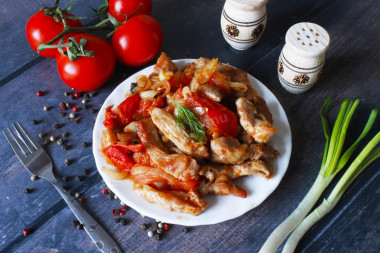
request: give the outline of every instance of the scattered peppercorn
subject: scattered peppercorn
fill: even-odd
[[[81,97],[81,93],[79,92],[75,92],[74,95],[75,98],[77,98]]]
[[[55,129],[57,129],[61,127],[62,126],[58,123],[57,122],[54,126]]]
[[[63,150],[68,150],[69,148],[69,146],[65,144],[63,144],[62,147]]]
[[[83,107],[84,109],[88,109],[89,107],[89,105],[88,104],[84,104]]]
[[[68,185],[62,185],[62,188],[65,190],[69,190],[70,188],[70,186]]]
[[[87,142],[83,142],[80,144],[84,147],[87,147],[88,145],[88,143]]]
[[[79,224],[79,221],[77,220],[73,220],[71,223],[72,226],[75,227]]]
[[[39,179],[39,177],[35,175],[33,175],[32,177],[31,175],[31,180],[34,181]]]
[[[158,228],[162,228],[163,227],[163,223],[158,223]]]
[[[56,139],[56,137],[54,136],[50,136],[49,140],[50,138],[50,141],[54,142]]]
[[[23,231],[23,235],[24,237],[29,235],[31,231],[30,230],[29,228],[25,228]]]
[[[70,113],[69,117],[72,119],[76,117],[77,116],[73,113]]]
[[[113,199],[114,198],[114,194],[112,192],[108,194],[107,198],[109,199]]]
[[[127,206],[124,206],[120,209],[125,212],[127,211]]]
[[[80,123],[80,118],[75,118],[74,121],[77,125],[78,124]]]
[[[45,106],[43,106],[43,110],[46,111],[50,110],[49,109],[49,107]]]
[[[144,224],[144,223],[140,225],[140,228],[144,230],[148,229],[147,228],[147,224]]]
[[[166,231],[168,231],[170,227],[169,226],[168,224],[164,224],[163,229]]]
[[[37,120],[33,120],[31,121],[33,125],[34,125],[38,124],[38,121]]]
[[[39,89],[36,93],[37,96],[43,96],[43,92],[40,90]]]
[[[121,223],[119,222],[123,219],[119,218],[114,218],[114,222],[117,223]]]
[[[76,176],[75,179],[76,181],[81,182],[84,178],[81,176]]]
[[[61,117],[65,117],[66,115],[66,113],[62,112],[58,115]]]
[[[69,96],[70,94],[70,92],[66,92],[68,91],[64,92],[64,96]]]
[[[71,93],[69,96],[70,99],[74,99],[74,97]]]
[[[155,237],[156,240],[159,241],[161,240],[161,235],[160,234],[156,234]]]
[[[83,175],[87,175],[90,174],[91,170],[92,169],[83,169]]]
[[[67,166],[71,164],[71,160],[69,159],[65,159],[64,161],[66,165]]]
[[[114,216],[118,216],[120,212],[118,209],[113,209],[112,212],[113,217]]]
[[[106,188],[105,187],[102,191],[102,194],[105,195],[109,193],[108,189]]]
[[[119,215],[122,216],[124,216],[126,212],[124,211],[119,211]]]
[[[94,97],[96,94],[96,92],[90,92],[89,95],[90,98]]]
[[[65,105],[66,104],[64,104],[60,106],[60,110],[63,111],[67,109]]]
[[[162,234],[164,230],[162,228],[158,228],[160,229],[157,229],[157,233],[160,234]]]
[[[76,192],[74,196],[77,198],[80,196],[80,193]]]
[[[25,195],[26,194],[32,193],[33,190],[29,188],[25,188],[24,191]]]
[[[76,226],[78,230],[82,230],[83,229],[83,225],[80,223]]]
[[[187,233],[189,230],[187,227],[183,227],[182,230],[183,233]]]
[[[82,101],[82,104],[86,104],[87,102],[86,98],[85,100],[84,98]]]
[[[48,140],[44,140],[42,143],[43,146],[45,146],[49,144],[49,141]]]
[[[73,112],[78,112],[79,108],[78,110],[78,107],[74,106],[72,109]]]
[[[159,229],[157,225],[155,225],[153,229],[154,232],[157,232],[158,228]]]
[[[114,199],[118,199],[118,196],[116,195],[114,195]]]
[[[148,231],[147,235],[150,237],[153,237],[154,234],[153,231]]]
[[[125,203],[121,201],[120,200],[120,205],[123,206],[125,205]]]
[[[85,199],[84,198],[80,198],[77,200],[81,203],[84,203],[85,201]]]
[[[84,93],[84,97],[87,98],[89,97],[89,94],[88,93]]]
[[[39,137],[42,138],[46,136],[46,134],[42,132],[40,134],[39,132]]]
[[[57,144],[59,145],[63,145],[63,140],[62,139],[58,139]]]
[[[128,225],[127,224],[127,220],[126,219],[122,219],[121,221],[121,225],[124,226]]]
[[[96,113],[96,109],[91,109],[90,112],[91,114],[95,114]]]
[[[60,135],[64,138],[68,137],[68,133],[66,132],[64,132]]]
[[[72,226],[75,227],[79,224],[79,221],[77,220],[73,220],[71,223]]]

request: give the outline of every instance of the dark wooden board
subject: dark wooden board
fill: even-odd
[[[335,117],[340,102],[345,98],[361,98],[361,102],[354,117],[347,143],[351,142],[359,135],[371,109],[380,107],[379,71],[380,61],[380,46],[378,20],[379,10],[377,1],[358,2],[354,1],[289,1],[285,4],[273,1],[268,2],[268,25],[263,37],[255,47],[246,51],[236,51],[225,42],[220,31],[219,20],[224,1],[153,1],[153,15],[161,24],[164,34],[164,43],[162,48],[172,59],[205,57],[218,57],[220,61],[227,62],[248,72],[263,82],[277,97],[287,113],[292,131],[293,151],[288,171],[276,191],[261,205],[239,218],[219,224],[192,228],[189,233],[181,233],[182,227],[174,224],[161,242],[148,238],[146,232],[139,228],[140,224],[154,222],[149,218],[143,218],[135,211],[129,210],[125,216],[129,223],[126,227],[114,223],[111,209],[120,207],[119,200],[109,200],[100,193],[105,186],[96,170],[90,147],[82,147],[81,142],[91,142],[94,117],[88,110],[99,109],[105,99],[119,83],[133,73],[143,68],[130,68],[118,65],[115,74],[89,101],[90,109],[82,109],[78,114],[83,119],[80,124],[65,121],[59,114],[59,102],[68,102],[81,106],[81,100],[71,100],[63,95],[69,88],[62,83],[57,73],[54,59],[45,59],[36,55],[25,41],[24,29],[27,19],[47,1],[13,1],[1,2],[0,31],[0,84],[1,130],[16,121],[21,121],[37,139],[41,131],[57,136],[66,130],[70,134],[66,141],[72,148],[64,151],[55,142],[46,148],[56,164],[56,174],[74,176],[82,174],[82,169],[89,168],[91,172],[84,181],[78,182],[73,179],[67,183],[72,193],[79,192],[87,200],[84,205],[114,237],[124,251],[141,252],[206,252],[257,252],[272,230],[295,208],[312,184],[319,170],[324,144],[323,135],[318,112],[326,97],[331,97],[335,100],[330,114],[331,118]],[[45,252],[56,250],[63,252],[96,252],[96,248],[85,232],[72,228],[70,224],[74,216],[52,187],[44,180],[30,181],[30,175],[22,166],[6,142],[5,138],[0,137],[0,159],[2,163],[0,167],[0,252],[26,252],[31,250]],[[377,252],[380,247],[380,232],[379,161],[375,161],[357,180],[346,193],[335,209],[308,232],[297,249],[300,252]],[[308,21],[325,26],[331,37],[331,46],[328,51],[324,73],[316,86],[304,94],[294,95],[287,92],[281,87],[277,77],[277,59],[283,46],[286,31],[293,23]],[[90,12],[86,5],[96,6],[102,1],[75,1],[73,12],[78,15],[89,16]],[[32,227],[33,233],[25,239],[21,234],[24,227]],[[35,97],[38,88],[49,92],[43,97]],[[27,186],[36,190],[28,196],[22,192]],[[370,135],[379,130],[380,122],[378,118]],[[63,164],[66,158],[75,159],[70,167]],[[62,128],[54,129],[54,123],[65,123]],[[30,122],[34,119],[42,121],[34,127]],[[46,112],[41,108],[46,105],[52,109]]]

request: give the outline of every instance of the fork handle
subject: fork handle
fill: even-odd
[[[116,243],[110,236],[91,216],[76,200],[72,197],[57,183],[52,183],[65,201],[76,217],[84,227],[86,231],[101,252],[113,253],[117,253],[121,252],[121,251]]]

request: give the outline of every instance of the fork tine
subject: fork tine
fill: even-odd
[[[3,130],[3,132],[5,136],[13,150],[20,159],[20,160],[24,160],[22,159],[25,158],[25,152],[21,149],[19,143],[18,145],[17,141],[14,136],[10,137],[6,131],[7,130]],[[12,135],[12,133],[9,128],[7,129]],[[17,146],[16,144],[17,142]]]
[[[40,145],[33,137],[25,128],[20,122],[15,123],[17,124],[20,129],[21,129],[23,133],[28,139],[35,149],[37,150],[43,148]]]
[[[21,150],[26,157],[28,154],[28,148],[24,146],[20,139],[20,137],[16,136],[14,132],[12,131],[10,127],[7,128],[7,129],[9,133],[13,139],[16,143],[19,148],[19,150]]]
[[[26,130],[22,128],[21,127],[19,122],[16,122],[18,123],[12,125],[17,135],[24,145],[26,146],[30,153],[32,153],[37,150],[37,149],[32,142],[29,137],[25,132]]]

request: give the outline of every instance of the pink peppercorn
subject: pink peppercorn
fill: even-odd
[[[43,96],[43,92],[40,90],[39,89],[36,93],[37,96]]]
[[[67,109],[68,108],[64,105],[63,104],[60,108],[61,111],[63,111]]]
[[[75,105],[72,109],[73,112],[77,112],[78,110],[78,109]]]
[[[170,229],[168,228],[170,228],[168,224],[164,224],[163,227],[163,229],[166,231]]]
[[[79,98],[81,95],[81,93],[79,92],[75,92],[73,96],[76,98]]]
[[[104,195],[107,195],[109,192],[107,188],[104,188],[102,191],[103,196]]]
[[[24,236],[28,236],[30,233],[30,229],[29,228],[25,228],[23,231],[23,234]]]

